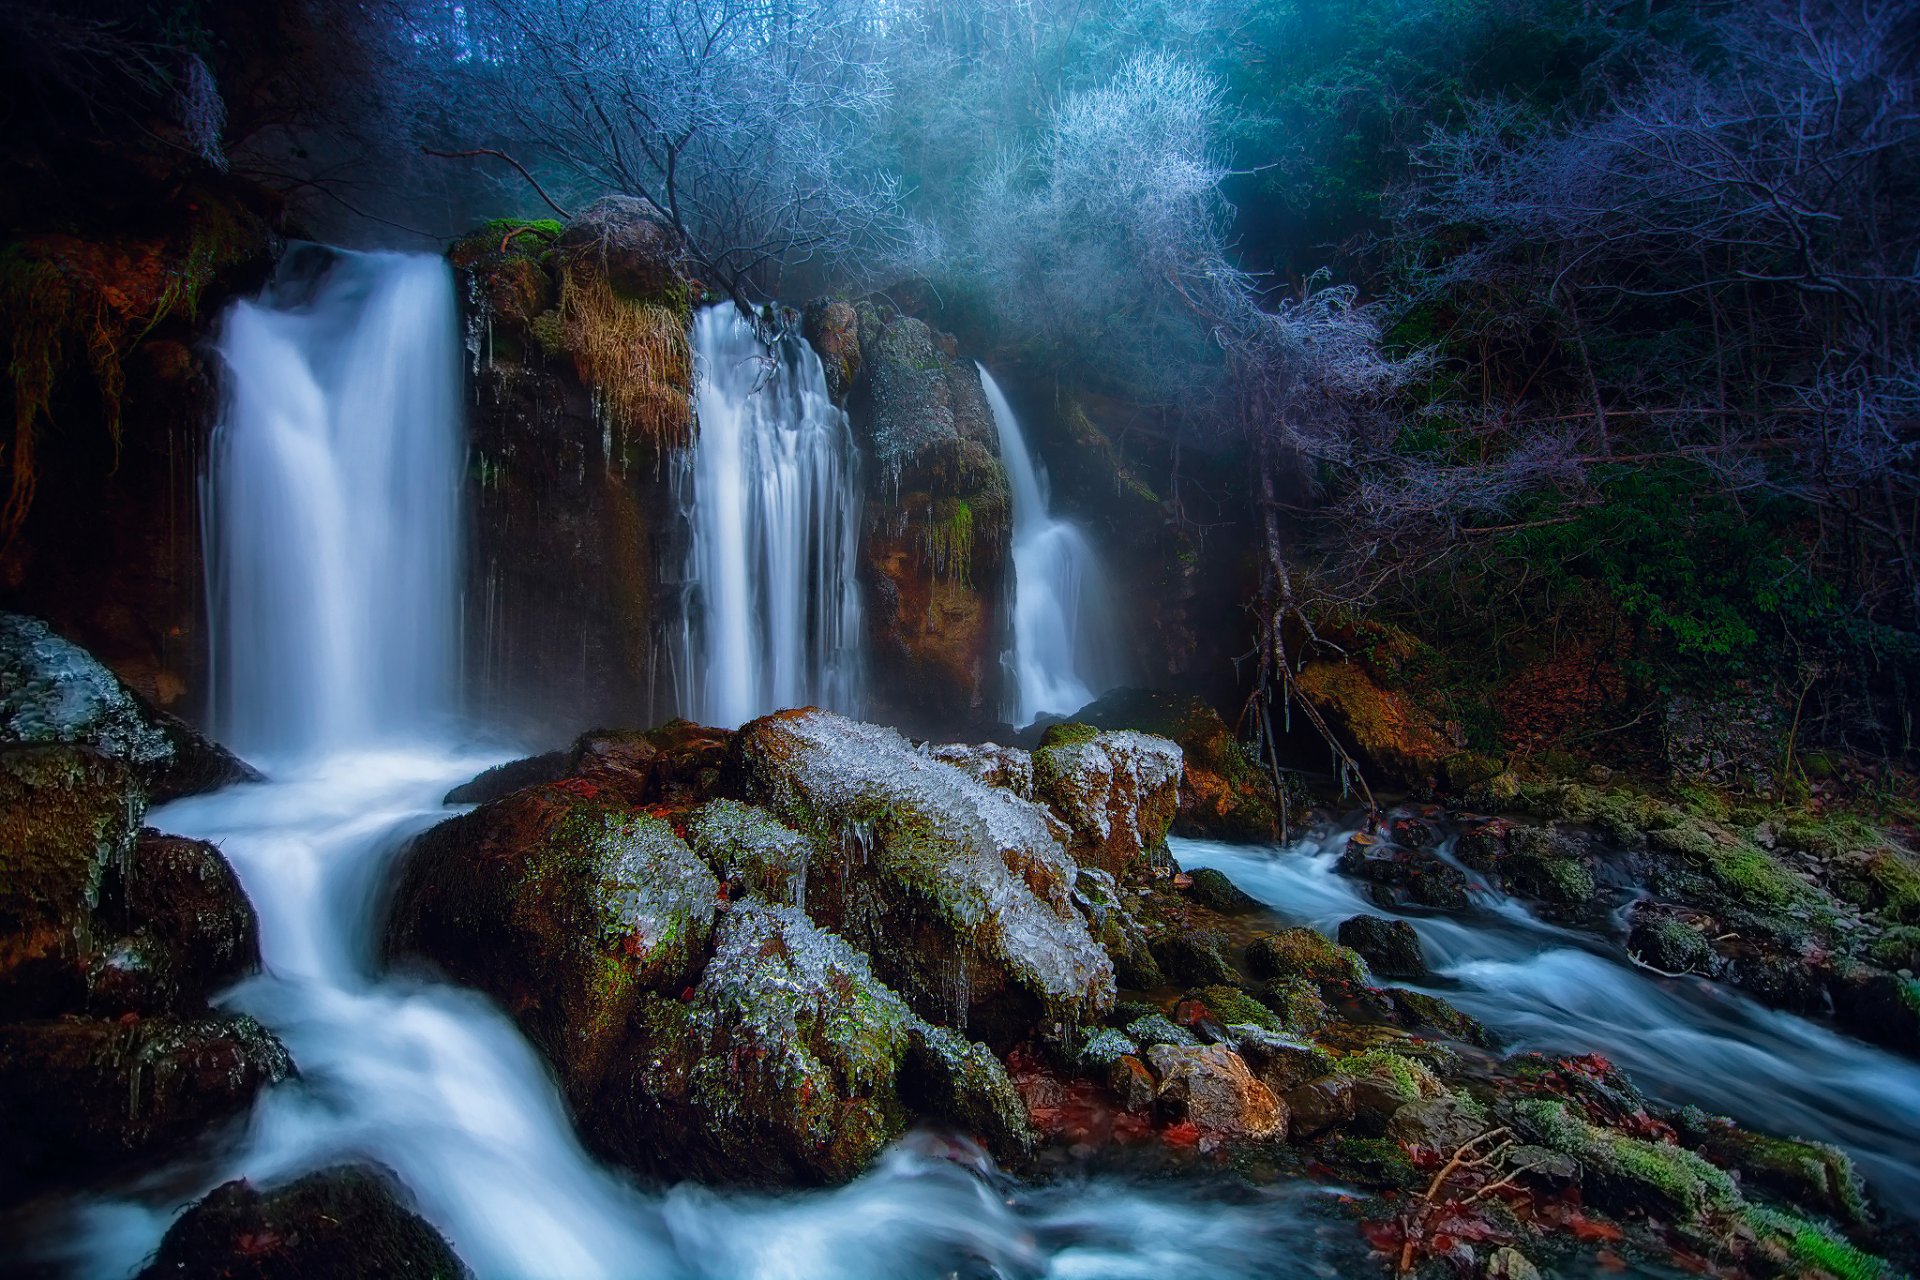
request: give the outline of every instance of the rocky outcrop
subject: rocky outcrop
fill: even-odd
[[[1172,830],[1177,834],[1206,838],[1256,841],[1273,839],[1279,834],[1272,780],[1256,766],[1214,707],[1199,697],[1137,689],[1114,690],[1075,713],[1072,720],[1104,730],[1133,729],[1172,740],[1182,749],[1182,767],[1178,807]]]
[[[1118,879],[1136,878],[1165,863],[1165,838],[1177,807],[1182,765],[1181,749],[1169,740],[1129,730],[1099,732],[1079,723],[1050,726],[1033,756],[1034,791],[1064,819],[1072,834],[1070,849],[1079,864],[1104,871]]]
[[[1000,658],[1007,626],[1003,613],[1011,530],[1011,502],[994,422],[973,364],[955,359],[955,342],[916,318],[884,314],[875,304],[826,301],[807,308],[803,329],[820,354],[831,392],[846,405],[866,468],[868,496],[861,537],[861,570],[873,688],[879,717],[893,723],[943,727],[996,722],[1003,698]]]
[[[1429,790],[1445,778],[1447,762],[1461,753],[1459,749],[1408,694],[1386,687],[1364,663],[1347,659],[1320,659],[1307,662],[1296,676],[1295,688],[1319,710],[1370,778],[1378,782],[1418,790]]]
[[[645,995],[680,991],[700,973],[712,938],[720,883],[665,822],[601,799],[592,783],[574,779],[515,793],[435,827],[407,852],[387,941],[391,956],[424,960],[499,1000],[553,1064],[576,1107],[590,1103],[610,1065],[620,1060]]]
[[[873,955],[879,973],[926,1018],[976,1030],[991,1042],[1025,1032],[1038,1019],[1069,1025],[1097,1016],[1112,1000],[1113,968],[1072,903],[1076,870],[1047,811],[917,752],[897,732],[805,708],[753,721],[738,733],[732,767],[740,793],[816,841],[821,850],[808,873],[808,912]]]
[[[170,1228],[138,1280],[220,1276],[258,1280],[294,1280],[322,1276],[351,1276],[374,1280],[465,1280],[469,1275],[445,1239],[409,1207],[407,1194],[385,1170],[350,1165],[311,1173],[283,1186],[257,1187],[244,1179],[221,1185],[185,1212]]]
[[[467,499],[478,538],[468,565],[467,667],[479,708],[535,737],[560,738],[596,721],[646,722],[651,712],[655,623],[672,612],[677,585],[660,576],[674,556],[663,540],[675,526],[660,454],[688,439],[693,372],[688,344],[691,298],[672,237],[630,203],[616,199],[593,205],[568,223],[495,221],[454,244],[448,254],[464,284],[474,387]]]
[[[280,1043],[251,1018],[226,1016],[185,1019],[165,1016],[117,1018],[69,1016],[0,1025],[0,1119],[10,1136],[12,1154],[0,1181],[60,1174],[91,1174],[171,1154],[217,1123],[243,1114],[261,1087],[291,1075],[292,1065]]]

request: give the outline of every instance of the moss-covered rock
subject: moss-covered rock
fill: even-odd
[[[1349,660],[1317,660],[1306,663],[1294,681],[1301,695],[1311,701],[1351,749],[1369,777],[1411,787],[1431,787],[1445,776],[1446,762],[1460,751],[1439,729],[1431,717],[1403,692],[1383,687],[1362,663]]]
[[[1105,950],[1113,963],[1116,981],[1122,987],[1138,990],[1148,990],[1162,985],[1164,977],[1145,929],[1129,908],[1120,889],[1112,877],[1103,871],[1082,867],[1076,874],[1073,901],[1086,919],[1092,936]]]
[[[14,1145],[0,1181],[52,1173],[96,1173],[134,1160],[169,1154],[216,1123],[244,1113],[260,1087],[287,1077],[293,1068],[283,1046],[257,1022],[246,1017],[108,1019],[68,1016],[0,1026],[0,1120]]]
[[[1165,837],[1177,808],[1182,759],[1179,747],[1168,739],[1126,730],[1102,732],[1082,741],[1044,740],[1033,755],[1034,791],[1063,818],[1072,832],[1071,851],[1082,865],[1097,867],[1122,880],[1139,877],[1165,857]]]
[[[1683,1135],[1693,1149],[1719,1167],[1739,1174],[1743,1191],[1770,1193],[1798,1207],[1824,1213],[1853,1226],[1865,1226],[1872,1218],[1864,1187],[1850,1157],[1834,1145],[1752,1132],[1727,1119],[1693,1113],[1682,1120]]]
[[[727,730],[709,728],[684,720],[674,720],[647,731],[595,730],[579,735],[570,752],[566,775],[630,806],[681,805],[705,799],[717,791],[733,735]]]
[[[1418,934],[1408,922],[1367,915],[1361,915],[1342,921],[1337,930],[1337,942],[1359,954],[1374,974],[1385,979],[1420,979],[1428,974]]]
[[[808,913],[871,953],[881,975],[930,1021],[977,1027],[991,1042],[1024,1034],[1039,1020],[1068,1024],[1095,1021],[1113,1000],[1113,967],[1072,902],[1077,869],[1055,836],[1044,810],[921,754],[895,732],[809,708],[754,720],[738,733],[730,768],[738,791],[821,845],[809,872]]]
[[[820,358],[830,394],[835,403],[844,407],[861,370],[861,356],[859,315],[853,304],[839,299],[817,299],[803,310],[802,333]]]
[[[1695,1218],[1709,1210],[1734,1208],[1741,1203],[1738,1190],[1725,1172],[1694,1152],[1670,1144],[1637,1138],[1587,1123],[1560,1101],[1536,1097],[1513,1104],[1516,1121],[1531,1140],[1578,1160],[1587,1174],[1582,1183],[1602,1203],[1619,1209]]]
[[[687,997],[651,996],[644,1007],[631,1070],[610,1074],[590,1113],[590,1135],[622,1159],[667,1173],[755,1183],[838,1182],[854,1176],[904,1130],[915,1109],[974,1128],[1015,1158],[1031,1146],[1013,1088],[991,1054],[948,1032],[926,1027],[901,998],[874,977],[865,957],[793,908],[746,900],[734,904],[718,925],[713,958]]]
[[[1559,906],[1581,906],[1595,895],[1596,883],[1580,842],[1568,833],[1549,828],[1524,826],[1514,828],[1509,835],[1507,853],[1498,861],[1498,873],[1511,891]]]
[[[143,998],[116,1001],[95,972],[90,1003],[98,1012],[190,1012],[204,1006],[206,996],[259,969],[258,919],[233,870],[217,847],[207,842],[163,835],[150,829],[142,832],[127,862],[110,866],[103,890],[99,919],[121,937],[113,951],[131,955],[164,983],[157,1001],[152,990]]]
[[[522,790],[437,826],[417,839],[406,854],[387,942],[391,955],[425,960],[499,1000],[549,1059],[576,1105],[587,1100],[627,1040],[628,1025],[647,991],[678,991],[698,973],[710,942],[720,883],[662,820],[622,810],[589,793],[596,789],[576,781]]]
[[[0,613],[0,743],[22,746],[70,746],[125,765],[139,779],[146,794],[157,801],[260,778],[254,770],[177,718],[148,704],[88,652],[57,635],[40,620],[16,614]]]
[[[1226,915],[1244,915],[1265,909],[1264,904],[1239,888],[1222,872],[1214,868],[1198,868],[1188,874],[1187,893],[1193,900],[1210,909]]]
[[[690,847],[703,858],[736,897],[749,895],[774,903],[805,907],[807,865],[814,848],[813,842],[777,821],[765,810],[723,799],[707,802],[687,816],[685,830]]]
[[[130,764],[75,745],[48,745],[0,750],[0,1017],[34,1017],[79,1007],[84,993],[84,973],[99,939],[94,914],[109,867],[123,866],[131,854],[145,803],[143,789]]]
[[[284,1186],[260,1188],[242,1179],[221,1185],[193,1206],[172,1225],[138,1280],[174,1280],[186,1277],[223,1277],[229,1280],[302,1280],[323,1276],[350,1276],[373,1280],[462,1280],[470,1274],[441,1235],[410,1208],[406,1192],[383,1170],[349,1165],[308,1174]]]
[[[1253,764],[1249,754],[1211,704],[1191,696],[1132,689],[1114,690],[1075,714],[1075,720],[1103,730],[1132,729],[1169,739],[1181,747],[1183,768],[1178,811],[1171,829],[1182,835],[1231,840],[1272,840],[1279,832],[1271,778]]]
[[[1292,928],[1257,939],[1246,948],[1248,967],[1259,978],[1302,978],[1314,983],[1364,983],[1363,961],[1355,952],[1308,928]]]
[[[1033,759],[1029,752],[1016,747],[1003,747],[993,743],[978,744],[929,744],[922,748],[930,757],[952,765],[971,776],[989,785],[1002,787],[1027,800],[1035,800]]]

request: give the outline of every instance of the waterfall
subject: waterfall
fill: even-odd
[[[724,304],[703,310],[695,320],[698,436],[677,480],[682,509],[691,530],[682,627],[674,650],[681,713],[703,723],[730,728],[775,709],[813,703],[857,715],[862,695],[861,614],[855,571],[862,503],[854,447],[845,415],[831,403],[819,358],[805,342],[788,335],[770,353],[735,307]]]
[[[978,366],[983,388],[995,420],[1012,496],[1012,530],[1015,589],[1012,666],[1016,687],[1015,721],[1025,726],[1043,715],[1069,715],[1118,682],[1117,621],[1103,570],[1092,546],[1078,525],[1050,514],[1046,476],[1029,451],[1010,403],[984,366]]]
[[[217,345],[229,390],[215,434],[206,503],[216,722],[224,738],[244,753],[267,757],[305,756],[407,732],[451,709],[456,684],[456,583],[462,450],[459,351],[454,289],[447,265],[435,256],[350,253],[303,245],[290,251],[277,277],[259,299],[232,307]]]

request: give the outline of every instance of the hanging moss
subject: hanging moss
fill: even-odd
[[[577,272],[569,266],[562,274],[558,312],[563,346],[573,356],[580,376],[600,391],[602,408],[618,431],[645,439],[660,449],[689,444],[694,426],[691,402],[693,363],[688,333],[689,315],[683,299],[638,301],[620,296],[602,275]]]
[[[971,569],[975,539],[972,509],[964,499],[941,498],[935,501],[929,512],[928,556],[935,577],[946,577],[962,586],[971,586]]]

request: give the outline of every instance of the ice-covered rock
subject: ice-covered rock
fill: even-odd
[[[1122,880],[1142,874],[1164,854],[1166,834],[1178,808],[1182,763],[1181,748],[1170,740],[1130,730],[1099,732],[1081,724],[1052,725],[1033,756],[1034,794],[1051,806],[1071,828],[1073,856],[1083,865],[1098,868]]]
[[[878,972],[930,1021],[949,1023],[999,1042],[1028,1032],[1039,1018],[1065,1023],[1093,1020],[1113,1001],[1114,967],[1072,902],[1077,869],[1044,809],[921,753],[894,731],[810,708],[774,714],[746,725],[737,736],[731,767],[738,790],[820,844],[808,874],[808,913],[871,954]]]

